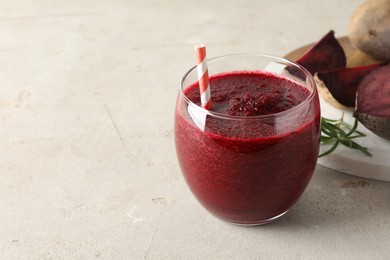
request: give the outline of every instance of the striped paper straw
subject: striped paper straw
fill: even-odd
[[[211,110],[212,108],[209,79],[206,54],[206,49],[204,44],[197,44],[199,45],[195,45],[195,49],[197,58],[197,71],[199,83],[200,92],[201,96],[201,106],[207,110]]]

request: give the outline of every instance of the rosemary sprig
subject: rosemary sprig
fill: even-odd
[[[322,117],[321,122],[321,138],[320,140],[321,144],[326,144],[333,143],[332,147],[318,156],[321,157],[325,156],[331,153],[341,144],[350,148],[355,149],[360,151],[368,156],[372,156],[367,147],[364,147],[360,145],[353,140],[354,139],[366,136],[365,134],[357,130],[358,122],[356,118],[353,126],[347,123],[343,119],[344,115],[343,113],[339,120],[335,120],[329,119]]]

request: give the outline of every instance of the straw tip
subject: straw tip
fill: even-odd
[[[207,47],[204,45],[206,44],[201,43],[200,44],[196,44],[194,47],[195,50]]]

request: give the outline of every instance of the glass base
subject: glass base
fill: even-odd
[[[287,209],[286,211],[274,217],[264,220],[252,222],[244,223],[246,222],[235,222],[223,219],[222,220],[231,224],[241,226],[255,226],[264,225],[274,221],[281,217],[289,211]]]

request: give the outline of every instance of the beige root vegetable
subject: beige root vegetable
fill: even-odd
[[[379,60],[390,60],[390,0],[366,0],[363,4],[356,9],[353,14],[350,21],[348,33],[351,43],[364,52]]]

